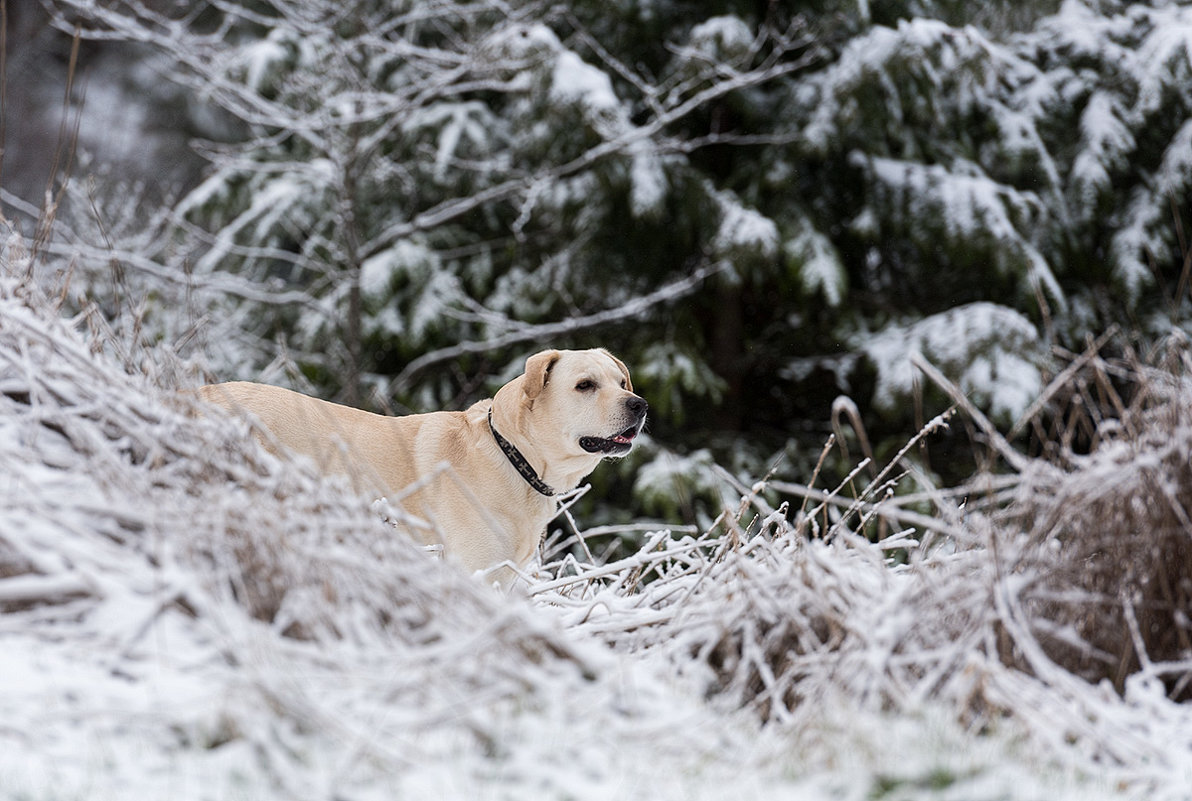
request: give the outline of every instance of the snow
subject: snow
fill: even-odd
[[[443,316],[447,311],[457,306],[461,291],[456,277],[451,273],[441,270],[433,270],[425,283],[417,299],[413,314],[409,321],[409,329],[421,338],[427,331],[440,324]]]
[[[1090,98],[1081,116],[1080,124],[1082,148],[1072,166],[1072,182],[1082,194],[1082,207],[1094,208],[1097,194],[1111,189],[1111,168],[1121,164],[1133,150],[1136,142],[1124,120],[1125,111],[1109,92],[1095,92]]]
[[[478,101],[450,102],[445,101],[433,106],[415,109],[403,121],[403,129],[415,133],[423,129],[438,131],[436,153],[434,159],[434,175],[439,181],[445,178],[463,144],[469,143],[476,149],[486,153],[492,149],[492,130],[497,127],[497,122],[484,104]]]
[[[546,25],[537,23],[526,25],[515,25],[504,27],[499,27],[487,37],[484,46],[492,51],[520,59],[533,59],[544,53],[557,52],[562,46],[558,36]]]
[[[1192,79],[1192,10],[1185,5],[1173,3],[1164,7],[1137,11],[1138,16],[1148,23],[1149,30],[1129,65],[1130,74],[1140,77],[1137,111],[1143,116],[1162,111],[1170,89],[1187,97],[1189,79]]]
[[[644,498],[671,499],[685,487],[717,491],[720,485],[713,477],[714,460],[708,449],[699,449],[685,455],[665,453],[643,465],[636,472],[634,478],[635,493]]]
[[[1170,225],[1170,209],[1155,206],[1151,192],[1138,191],[1133,194],[1126,208],[1125,219],[1111,238],[1111,260],[1115,277],[1131,298],[1138,298],[1143,288],[1153,280],[1153,270],[1149,261],[1158,246],[1156,232],[1165,232]],[[1180,127],[1165,151],[1156,176],[1165,197],[1174,198],[1192,186],[1192,120],[1188,120]]]
[[[1063,314],[1078,290],[1064,291],[1058,278],[1071,229],[1121,231],[1107,254],[1116,283],[1133,303],[1155,284],[1147,253],[1168,255],[1176,249],[1167,200],[1192,184],[1187,167],[1188,146],[1179,131],[1192,100],[1192,9],[1181,3],[1129,4],[1105,11],[1071,0],[1032,29],[999,42],[970,27],[958,28],[930,19],[900,20],[896,27],[871,26],[851,40],[829,66],[806,77],[790,91],[806,120],[800,131],[803,146],[813,154],[835,156],[851,147],[853,164],[868,163],[885,232],[897,227],[915,234],[939,221],[955,247],[976,241],[1001,273],[1022,276],[1022,307],[1042,291],[1051,310]],[[1158,169],[1140,150],[1153,150],[1158,136],[1168,155]],[[1070,139],[1051,129],[1070,112],[1077,127]],[[933,118],[958,135],[935,138],[925,133]],[[929,234],[913,245],[927,255],[934,249]],[[996,127],[996,136],[977,133],[972,120]]]
[[[135,91],[112,81],[97,80],[87,82],[83,106],[76,111],[63,108],[63,112],[72,115],[62,124],[64,131],[77,123],[80,146],[85,150],[106,153],[113,161],[124,162],[144,158],[142,132],[152,127],[149,111],[143,104],[129,102],[129,96]]]
[[[839,254],[827,236],[817,231],[807,222],[800,225],[796,234],[784,243],[784,253],[789,263],[795,266],[805,291],[809,293],[820,292],[828,306],[837,307],[844,300],[847,288],[847,274]]]
[[[874,158],[869,163],[875,178],[884,185],[895,189],[899,196],[924,205],[912,212],[923,214],[939,209],[943,223],[950,235],[959,239],[988,231],[997,239],[1003,241],[1014,241],[1020,238],[1016,229],[1010,221],[1003,203],[1004,188],[980,174],[957,174],[939,165],[926,165],[886,158]]]
[[[657,215],[663,211],[669,187],[661,159],[645,139],[634,142],[630,147],[631,165],[631,191],[630,195],[632,214],[639,218]]]
[[[940,369],[964,391],[989,408],[995,418],[1008,422],[1016,421],[1044,388],[1040,366],[1044,360],[1038,335],[1032,323],[1013,309],[987,302],[976,302],[906,325],[892,324],[860,345],[878,372],[873,402],[878,408],[893,409],[911,402],[918,372],[911,359],[917,354]]]
[[[620,105],[608,76],[601,70],[587,63],[572,51],[562,50],[557,56],[553,67],[551,83],[551,94],[553,99],[561,103],[578,102],[594,113],[608,112],[615,113]]]
[[[1180,188],[1192,186],[1192,120],[1184,122],[1178,130],[1165,151],[1157,176],[1161,184],[1167,192],[1173,194]]]
[[[1132,194],[1125,210],[1125,218],[1111,238],[1111,261],[1115,277],[1131,299],[1138,298],[1144,288],[1153,281],[1152,257],[1167,250],[1161,238],[1171,227],[1170,208],[1156,207],[1152,192],[1139,190]],[[1185,122],[1178,130],[1165,151],[1155,177],[1165,198],[1175,198],[1192,187],[1192,120]]]
[[[853,163],[869,170],[876,186],[888,194],[888,201],[905,209],[908,217],[924,220],[923,231],[942,226],[945,241],[955,247],[966,248],[974,241],[990,239],[997,243],[998,262],[994,266],[1002,273],[1019,272],[1027,284],[1022,289],[1024,296],[1037,297],[1042,293],[1060,309],[1066,309],[1067,299],[1047,260],[1019,227],[1049,214],[1046,206],[1036,193],[1021,191],[991,179],[976,164],[960,162],[950,168],[882,157],[868,158],[858,155]]]
[[[31,287],[6,276],[0,284],[0,463],[12,480],[0,485],[0,678],[0,769],[6,793],[25,798],[395,798],[749,799],[870,797],[1095,799],[1119,797],[1118,785],[1163,793],[1186,777],[1186,712],[1138,684],[1119,700],[1092,687],[1014,671],[984,650],[992,587],[1014,596],[1028,584],[997,584],[1009,571],[988,549],[963,543],[901,568],[890,566],[884,548],[850,531],[845,515],[810,539],[766,499],[793,488],[749,480],[740,500],[721,482],[726,508],[756,511],[758,517],[694,535],[656,529],[622,561],[588,565],[568,556],[538,567],[519,591],[507,597],[419,551],[347,486],[261,451],[242,422],[196,413],[192,401],[112,364]],[[663,493],[670,473],[697,470],[711,486],[719,473],[706,453],[638,476]],[[914,332],[925,351],[963,355],[938,320]],[[977,306],[965,312],[981,326],[1028,330],[1005,311]],[[986,729],[962,723],[976,695],[999,704]],[[1125,762],[1102,761],[1127,730],[1138,755],[1112,750]],[[1087,724],[1073,733],[1061,711],[1074,705]],[[1023,557],[1010,540],[1001,549],[1008,564]],[[797,526],[828,520],[813,506]]]
[[[1165,107],[1187,107],[1191,99],[1188,89],[1192,71],[1192,9],[1178,3],[1132,4],[1115,16],[1100,16],[1079,0],[1067,0],[1056,15],[1042,23],[1038,39],[1047,48],[1070,54],[1090,64],[1103,64],[1112,68],[1114,79],[1093,84],[1080,121],[1081,147],[1072,166],[1070,179],[1078,210],[1090,223],[1102,226],[1100,195],[1117,190],[1119,176],[1136,168],[1138,137],[1154,136],[1155,120],[1169,114]],[[1155,176],[1133,190],[1111,244],[1110,261],[1117,284],[1134,300],[1154,281],[1147,254],[1166,250],[1171,217],[1163,199],[1192,184],[1187,154],[1189,147],[1185,121],[1167,146],[1163,161]],[[1053,81],[1070,97],[1087,90],[1087,75],[1061,75]]]
[[[721,190],[714,194],[722,216],[712,245],[715,252],[727,255],[744,253],[763,258],[772,258],[777,254],[780,239],[777,225],[755,209],[745,205],[731,192]]]
[[[693,27],[690,34],[690,47],[707,59],[717,61],[730,61],[746,53],[753,44],[754,36],[748,25],[738,17],[730,15],[712,17]]]
[[[249,233],[260,246],[257,251],[266,251],[268,247],[284,242],[293,230],[310,229],[316,216],[320,213],[334,183],[335,167],[328,159],[313,159],[286,171],[259,174],[249,182],[249,204],[220,230],[211,246],[196,262],[195,269],[200,272],[210,273],[219,271],[224,260],[241,249],[237,238]],[[232,176],[223,174],[204,183],[197,195],[182,205],[183,212],[195,209],[197,203],[208,201],[227,191],[226,183]]]
[[[363,296],[380,300],[384,298],[394,280],[399,277],[423,277],[436,273],[440,265],[440,259],[434,251],[423,243],[411,240],[401,240],[390,247],[367,259],[361,264],[360,285]]]
[[[246,73],[246,82],[248,86],[260,92],[268,91],[269,83],[276,78],[276,72],[279,65],[289,59],[289,53],[279,30],[274,30],[266,37],[252,42],[244,48],[242,56]]]

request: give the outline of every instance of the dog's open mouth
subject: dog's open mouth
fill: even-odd
[[[590,437],[592,436],[581,437],[579,441],[581,448],[591,453],[617,454],[627,452],[632,446],[633,441],[638,433],[638,427],[635,425],[610,438]]]

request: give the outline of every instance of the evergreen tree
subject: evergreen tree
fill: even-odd
[[[920,352],[1006,424],[1023,412],[1047,375],[1050,343],[1073,347],[1117,321],[1155,331],[1187,318],[1187,217],[1192,165],[1192,9],[1175,2],[1142,4],[1077,0],[975,4],[941,0],[775,3],[577,2],[567,9],[531,2],[350,2],[283,0],[216,6],[174,21],[136,4],[104,6],[64,0],[59,5],[97,24],[92,34],[155,42],[197,96],[237,117],[247,132],[241,144],[214,152],[211,175],[174,208],[176,225],[155,260],[192,266],[197,286],[217,288],[213,310],[262,347],[226,351],[220,368],[247,378],[277,359],[277,342],[324,396],[405,410],[457,407],[493,389],[473,377],[498,373],[538,344],[606,345],[625,356],[655,411],[656,444],[632,464],[644,502],[673,477],[696,482],[708,459],[667,456],[718,444],[726,431],[742,459],[786,451],[797,474],[814,462],[835,397],[844,393],[902,432],[910,420],[917,381],[908,357]]]

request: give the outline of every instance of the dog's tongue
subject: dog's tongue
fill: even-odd
[[[620,444],[627,444],[631,443],[637,433],[636,428],[631,428],[626,430],[626,431],[611,438],[613,442]]]

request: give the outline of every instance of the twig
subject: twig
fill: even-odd
[[[1020,472],[1026,470],[1030,463],[1028,459],[1014,450],[983,413],[965,396],[963,392],[920,354],[916,352],[911,354],[909,361],[948,394],[952,399],[979,427],[988,439],[990,444],[1009,465]]]
[[[1007,440],[1012,441],[1022,433],[1030,422],[1045,406],[1057,392],[1067,385],[1071,378],[1097,356],[1106,343],[1118,335],[1120,329],[1114,325],[1085,349],[1083,353],[1056,376],[1015,422],[1007,436]]]
[[[705,279],[726,269],[727,265],[722,262],[714,265],[706,265],[684,278],[671,282],[648,294],[634,299],[615,308],[558,322],[527,326],[484,340],[462,342],[452,346],[430,351],[413,360],[388,384],[387,394],[393,395],[408,387],[411,381],[424,370],[436,364],[469,354],[490,352],[521,343],[546,340],[607,324],[640,317],[655,306],[682,298],[694,291]]]
[[[795,483],[775,481],[768,485],[776,491],[788,493],[795,496],[817,501],[821,504],[829,504],[853,512],[859,511],[865,514],[875,513],[884,517],[948,535],[960,541],[970,538],[964,530],[939,519],[904,509],[884,501],[875,503],[839,497],[837,494]],[[842,525],[839,521],[836,526]]]
[[[76,573],[64,573],[55,575],[26,574],[0,579],[0,606],[36,603],[59,603],[77,596],[92,596],[98,594],[95,586]]]

